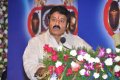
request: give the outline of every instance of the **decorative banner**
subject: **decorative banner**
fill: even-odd
[[[108,0],[105,6],[104,13],[104,23],[105,27],[108,32],[112,37],[114,41],[116,47],[120,46],[120,4],[119,0]]]

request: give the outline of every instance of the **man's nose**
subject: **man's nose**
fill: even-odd
[[[60,23],[60,21],[58,20],[56,20],[55,25],[59,25]]]

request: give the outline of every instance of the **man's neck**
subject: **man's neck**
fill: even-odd
[[[59,44],[61,36],[53,36],[57,42]]]

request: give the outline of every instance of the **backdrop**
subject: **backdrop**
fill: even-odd
[[[102,47],[109,48],[107,47],[114,49],[114,46],[113,41],[111,37],[106,28],[104,18],[104,14],[106,8],[107,11],[106,5],[110,0],[91,0],[93,1],[87,0],[73,0],[73,2],[71,3],[61,2],[62,0],[43,0],[43,2],[46,4],[39,4],[35,3],[35,0],[9,0],[8,2],[9,8],[8,14],[9,22],[8,27],[9,25],[8,32],[8,40],[9,38],[8,47],[8,80],[24,80],[24,72],[22,58],[25,48],[26,47],[29,40],[31,38],[46,29],[44,26],[48,25],[45,23],[46,21],[43,23],[42,22],[45,18],[44,14],[47,14],[47,9],[49,12],[49,8],[48,7],[44,7],[44,9],[42,12],[40,6],[45,5],[54,6],[48,4],[57,4],[54,2],[58,2],[60,4],[64,4],[69,7],[66,7],[72,12],[73,11],[75,12],[75,16],[79,18],[75,20],[78,20],[78,24],[76,24],[76,28],[74,33],[72,34],[77,34],[92,46],[94,50],[98,48],[96,47]],[[39,27],[39,31],[36,32],[38,33],[33,33],[31,23],[30,21],[33,15],[33,12],[41,13],[39,15],[39,19],[42,20],[40,24],[38,24],[43,26],[43,28]],[[74,7],[70,7],[71,5]],[[67,0],[63,0],[64,1],[66,1]]]

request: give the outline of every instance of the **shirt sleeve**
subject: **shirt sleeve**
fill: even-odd
[[[36,39],[31,39],[28,44],[23,55],[23,63],[24,69],[29,79],[33,80],[37,80],[34,76],[34,75],[38,69],[38,68],[43,67],[42,61],[41,63],[39,60],[42,59],[42,53],[40,58],[39,56],[38,58],[39,53],[40,55],[40,50],[39,41]]]

